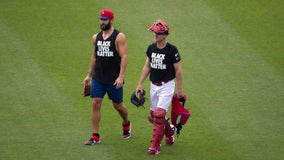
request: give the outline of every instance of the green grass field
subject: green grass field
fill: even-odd
[[[231,160],[284,160],[284,46],[284,2],[280,0],[241,0],[237,1],[213,0],[171,0],[158,1],[118,0],[95,1],[91,0],[44,0],[40,1],[28,0],[1,0],[0,4],[0,89],[0,160],[21,159],[48,159],[52,160],[67,159],[121,160],[130,159],[144,160],[148,159]],[[164,140],[161,154],[157,156],[150,156],[146,153],[150,143],[152,125],[147,121],[149,100],[146,103],[146,109],[136,108],[129,101],[130,95],[134,91],[144,63],[146,46],[153,42],[153,35],[147,31],[148,26],[157,19],[164,19],[170,27],[169,41],[177,46],[182,56],[183,78],[183,89],[189,98],[186,107],[191,109],[192,117],[172,147],[165,146]],[[91,135],[90,110],[90,99],[81,97],[82,88],[81,83],[86,74],[92,49],[91,38],[93,34],[99,31],[98,18],[99,10],[110,7],[115,13],[115,27],[127,35],[129,50],[129,62],[125,78],[124,101],[129,111],[129,116],[133,125],[131,140],[121,140],[121,119],[111,105],[110,101],[106,99],[103,104],[100,130],[103,144],[89,147],[83,145],[84,141]],[[147,80],[143,86],[149,94],[149,85]]]

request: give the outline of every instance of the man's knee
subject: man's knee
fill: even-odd
[[[92,105],[93,109],[99,109],[102,103],[102,99],[98,98],[93,98],[92,101]]]
[[[156,108],[153,113],[154,121],[154,123],[159,124],[163,124],[164,126],[165,121],[166,111],[164,109],[160,108]]]
[[[127,109],[122,102],[120,103],[113,103],[113,107],[119,112],[122,113],[127,112]]]

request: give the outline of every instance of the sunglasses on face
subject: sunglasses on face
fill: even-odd
[[[161,32],[155,32],[156,35],[163,35],[165,33]]]
[[[104,18],[100,18],[101,21],[106,21],[110,19]]]

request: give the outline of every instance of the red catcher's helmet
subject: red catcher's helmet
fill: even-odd
[[[169,28],[167,24],[162,20],[155,20],[157,21],[153,23],[148,30],[151,31],[155,33],[162,34],[169,34]]]

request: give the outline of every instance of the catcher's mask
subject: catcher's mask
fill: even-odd
[[[169,32],[169,28],[167,24],[162,20],[155,20],[157,21],[153,23],[148,30],[157,34],[167,34],[168,36]]]
[[[145,90],[139,90],[137,93],[135,90],[132,94],[130,99],[132,104],[133,104],[137,107],[143,106],[145,102],[145,94],[146,94]]]

